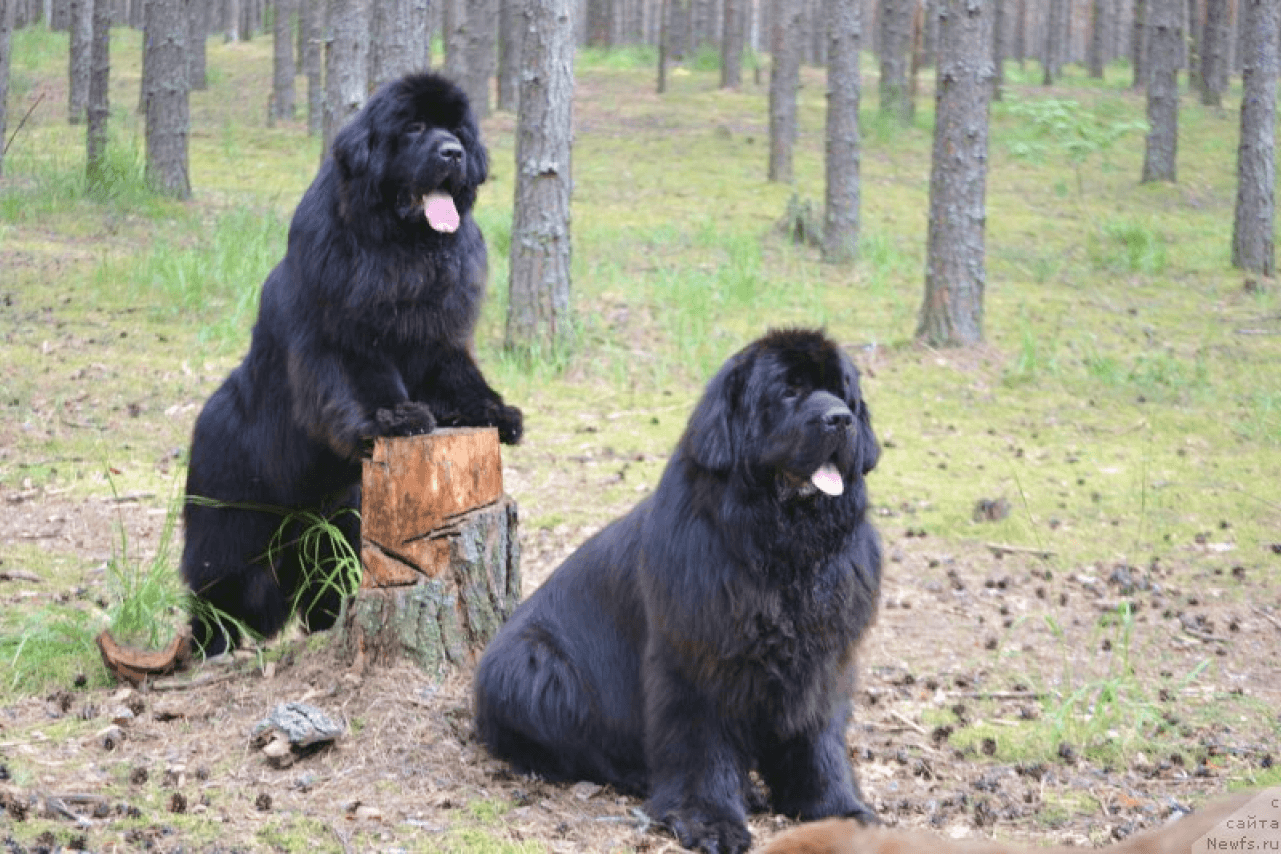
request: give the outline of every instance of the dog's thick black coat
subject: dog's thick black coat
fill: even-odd
[[[865,476],[880,456],[853,363],[819,331],[783,330],[769,333],[731,358],[709,384],[653,495],[587,541],[520,606],[489,645],[474,677],[476,733],[494,755],[551,780],[591,779],[647,797],[647,810],[676,834],[682,845],[710,852],[742,852],[750,845],[747,810],[763,805],[748,772],[759,772],[774,810],[806,820],[839,815],[874,821],[853,778],[844,737],[853,691],[855,647],[875,614],[880,582],[880,545],[866,514]]]
[[[341,592],[307,573],[297,547],[298,525],[278,533],[286,513],[304,509],[331,516],[359,554],[359,525],[355,514],[340,511],[359,506],[360,457],[371,437],[429,432],[436,426],[496,426],[504,443],[520,441],[522,416],[489,387],[469,352],[485,286],[488,265],[484,240],[470,213],[487,171],[487,155],[466,98],[459,88],[435,74],[414,74],[384,85],[336,135],[331,151],[292,217],[286,255],[265,280],[249,353],[205,405],[194,427],[184,509],[185,541],[180,573],[196,597],[265,636],[276,634],[296,608],[308,630],[329,628],[340,610]],[[235,625],[210,620],[198,601],[192,617],[195,639],[210,654],[239,642]],[[453,223],[428,222],[429,197],[452,209]]]

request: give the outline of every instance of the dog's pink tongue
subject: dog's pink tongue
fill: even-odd
[[[435,191],[426,195],[423,200],[424,210],[428,223],[434,230],[447,233],[452,233],[456,231],[461,221],[453,199],[449,194],[441,191]]]
[[[843,480],[839,472],[833,464],[827,463],[822,466],[811,475],[811,481],[822,492],[831,496],[840,496],[844,490]]]

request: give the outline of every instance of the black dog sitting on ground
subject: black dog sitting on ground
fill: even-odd
[[[211,655],[239,642],[238,627],[214,615],[219,611],[266,637],[278,632],[295,608],[309,631],[330,628],[339,612],[343,591],[308,568],[333,562],[333,542],[303,556],[299,548],[302,522],[281,526],[290,512],[304,510],[332,519],[358,555],[360,526],[353,510],[359,507],[360,455],[371,437],[424,433],[440,426],[497,426],[502,442],[516,443],[522,435],[522,416],[489,387],[469,352],[488,273],[485,243],[470,213],[480,184],[487,178],[487,155],[463,91],[440,76],[416,73],[384,85],[336,135],[331,152],[292,217],[286,255],[266,279],[248,355],[207,402],[194,427],[184,515],[186,538],[180,572],[196,598],[192,619],[194,638]]]
[[[747,810],[761,801],[748,773],[759,771],[775,811],[807,820],[837,815],[875,821],[853,778],[844,736],[850,711],[856,646],[874,616],[879,592],[881,558],[878,537],[866,517],[865,477],[880,457],[854,365],[838,346],[817,331],[773,331],[732,357],[710,382],[653,495],[586,542],[516,611],[487,648],[475,676],[475,731],[494,755],[553,781],[592,779],[648,798],[647,811],[670,828],[684,846],[724,854],[748,849]]]

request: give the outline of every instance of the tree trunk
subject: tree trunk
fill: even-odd
[[[413,6],[414,24],[412,42],[418,46],[415,52],[415,68],[425,70],[430,68],[432,63],[431,48],[431,42],[433,30],[433,20],[436,16],[437,9],[432,0],[411,0]]]
[[[467,35],[468,21],[466,0],[443,0],[443,19],[442,38],[445,54],[443,69],[444,74],[460,85],[464,85],[467,77]]]
[[[1013,51],[1015,59],[1019,62],[1021,71],[1024,67],[1027,56],[1028,0],[1017,0]]]
[[[324,116],[323,60],[324,56],[324,29],[326,9],[326,0],[301,0],[299,11],[299,25],[302,44],[301,55],[302,71],[307,81],[307,124],[309,136],[318,136],[323,132]]]
[[[1147,93],[1147,120],[1149,124],[1141,182],[1176,181],[1177,138],[1178,134],[1178,99],[1177,73],[1183,47],[1182,14],[1182,0],[1149,0],[1150,27],[1149,44],[1149,69]]]
[[[1218,107],[1222,106],[1222,96],[1227,88],[1230,64],[1228,53],[1231,43],[1230,12],[1228,0],[1206,0],[1206,19],[1201,51],[1200,95],[1202,105]]]
[[[1043,85],[1051,86],[1057,78],[1065,50],[1067,38],[1066,26],[1068,5],[1066,0],[1049,0],[1043,49]]]
[[[673,0],[659,0],[660,4],[659,15],[659,27],[656,93],[661,95],[667,91],[667,68],[669,48],[670,27],[669,22]]]
[[[110,39],[111,9],[106,0],[95,0],[93,5],[90,58],[91,65],[87,109],[86,158],[86,177],[88,185],[92,190],[101,190],[105,179],[104,168],[108,137],[109,105]],[[3,98],[0,96],[0,118],[3,114]],[[3,124],[0,119],[0,137]],[[0,0],[1,6],[7,0]]]
[[[361,557],[364,570],[361,588],[345,608],[340,636],[349,658],[374,665],[406,656],[437,678],[448,668],[469,668],[521,598],[516,505],[503,494],[500,449],[493,429],[447,429],[423,436],[377,440],[370,458],[363,464]]]
[[[612,45],[614,0],[587,0],[587,45],[595,47],[608,47]]]
[[[1104,79],[1104,47],[1106,24],[1105,0],[1091,0],[1090,34],[1087,55],[1088,74],[1091,78]]]
[[[746,0],[724,0],[724,5],[720,88],[738,89],[741,85],[742,63],[744,44],[744,14]]]
[[[1243,94],[1241,106],[1237,174],[1238,182],[1233,231],[1232,262],[1234,266],[1271,277],[1275,272],[1274,231],[1275,205],[1275,131],[1278,66],[1278,30],[1281,23],[1277,0],[1242,0],[1241,13],[1244,19],[1245,43],[1242,53],[1243,71]]]
[[[692,30],[692,15],[691,0],[663,0],[668,8],[665,21],[666,31],[665,43],[668,62],[683,63],[689,56],[692,50],[693,39]]]
[[[323,158],[327,156],[335,134],[349,118],[361,109],[367,97],[368,46],[367,13],[367,0],[330,0],[328,25],[330,38],[326,60],[326,86]]]
[[[979,343],[983,338],[983,304],[985,284],[985,186],[988,157],[988,116],[991,67],[986,48],[992,27],[990,4],[968,0],[940,0],[935,128],[932,157],[925,291],[916,337],[932,346],[958,346]]]
[[[1133,14],[1133,25],[1131,43],[1131,60],[1133,71],[1132,88],[1139,89],[1145,87],[1147,82],[1148,44],[1148,35],[1146,19],[1150,4],[1160,0],[1133,0],[1134,5]]]
[[[270,119],[292,119],[295,113],[295,92],[294,79],[296,75],[292,21],[299,0],[275,0],[275,11],[273,31],[273,87],[270,107],[268,114]]]
[[[16,0],[0,0],[0,177],[4,172],[4,147],[8,140],[7,131],[7,103],[10,73],[12,33]]]
[[[915,0],[878,0],[880,13],[879,47],[880,51],[879,64],[880,71],[879,90],[880,113],[897,118],[902,124],[911,124],[914,105],[909,95],[908,80],[909,51],[911,46],[911,23]]]
[[[466,74],[462,85],[468,95],[473,111],[478,118],[486,118],[491,111],[490,82],[494,75],[497,62],[497,0],[467,0],[467,57],[465,61]]]
[[[241,37],[241,0],[226,0],[226,16],[224,21],[225,31],[224,41],[230,43],[239,41]]]
[[[798,2],[788,4],[777,11],[773,35],[769,99],[769,118],[770,142],[768,179],[782,183],[791,183],[793,175],[793,151],[797,133],[797,98],[804,26],[804,6]]]
[[[828,48],[826,142],[826,185],[823,260],[832,263],[846,263],[856,258],[859,235],[860,197],[860,139],[858,114],[861,90],[859,55],[861,36],[861,0],[828,0],[827,15]]]
[[[992,48],[993,71],[992,84],[992,101],[1002,101],[1004,81],[1005,38],[1006,20],[1006,0],[994,0],[994,9]]]
[[[80,124],[85,120],[87,108],[91,59],[92,23],[93,0],[71,0],[69,11],[69,81],[68,116],[70,124]]]
[[[210,26],[210,8],[207,2],[189,2],[188,72],[190,89],[194,91],[202,91],[207,89],[207,39]],[[96,4],[106,0],[95,0]]]
[[[148,0],[147,11],[145,71],[149,79],[144,85],[147,94],[145,115],[146,131],[146,178],[154,190],[186,200],[191,194],[188,166],[189,115],[186,44],[188,28],[188,0]]]
[[[509,303],[504,345],[517,352],[560,353],[572,343],[573,333],[570,302],[572,151],[572,116],[574,39],[568,0],[523,0],[524,34],[516,138],[516,181],[510,255]]]
[[[422,32],[421,18],[426,12],[420,0],[378,0],[375,21],[380,31],[376,34],[371,34],[371,78],[369,82],[371,90],[388,81],[399,78],[410,72],[423,67],[421,48],[413,39]]]
[[[517,109],[518,97],[519,72],[521,65],[520,49],[523,35],[522,18],[520,11],[520,0],[500,0],[498,27],[498,63],[496,93],[496,110],[514,113]]]

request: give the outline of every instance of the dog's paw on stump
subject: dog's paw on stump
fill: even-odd
[[[348,663],[375,664],[406,657],[436,678],[450,669],[470,667],[521,598],[516,504],[503,492],[501,453],[496,428],[442,428],[423,436],[378,438],[363,465],[361,519],[362,587],[347,604],[341,633]]]

